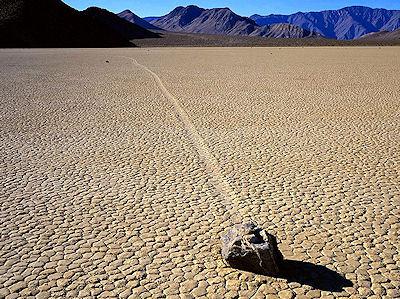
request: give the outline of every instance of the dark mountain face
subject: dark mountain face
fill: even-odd
[[[149,16],[151,17],[147,17],[141,18],[144,20],[150,23],[151,22],[153,22],[159,19],[161,17],[155,17]]]
[[[95,7],[91,7],[83,11],[82,14],[113,30],[117,34],[128,40],[145,38],[154,37],[152,38],[159,37],[159,35],[139,26],[117,16],[117,15],[106,10]]]
[[[79,12],[68,6],[59,0],[0,0],[0,47],[110,47],[133,46],[127,37],[126,32],[115,30],[117,29],[109,24],[113,22],[100,22],[94,11]],[[121,19],[114,15],[119,21]]]
[[[153,30],[159,30],[161,29],[151,24],[147,21],[134,14],[133,12],[129,10],[125,10],[117,14],[120,18],[124,19],[129,22],[137,25],[143,28]]]
[[[128,46],[131,44],[121,36],[114,35],[113,31],[106,27],[99,24],[92,19],[84,16],[79,12],[66,5],[62,2],[58,0],[0,0],[1,13],[0,20],[0,45],[4,47],[97,47]]]
[[[151,23],[156,26],[168,31],[194,33],[236,35],[267,36],[265,37],[287,37],[296,36],[300,37],[316,36],[316,34],[293,25],[291,26],[267,26],[265,27],[257,25],[256,22],[246,17],[242,17],[234,13],[229,8],[202,9],[196,6],[190,6],[186,7],[178,7],[165,16],[152,20]]]
[[[348,40],[357,38],[368,33],[375,32],[382,30],[392,31],[396,29],[400,28],[400,10],[373,9],[367,7],[355,6],[336,10],[330,10],[318,12],[313,12],[303,13],[301,12],[290,15],[270,15],[266,16],[254,15],[250,17],[253,20],[260,26],[281,23],[289,23],[313,31],[317,32],[328,38],[335,38],[343,40]]]

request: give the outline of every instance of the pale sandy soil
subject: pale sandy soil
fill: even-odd
[[[97,50],[0,50],[0,298],[112,298],[191,298],[205,296],[213,298],[313,298],[318,297],[399,298],[400,161],[400,48],[227,48],[161,49]],[[286,258],[299,261],[290,278],[270,278],[229,268],[221,261],[219,237],[233,223],[251,217],[261,226],[277,236],[280,248]]]

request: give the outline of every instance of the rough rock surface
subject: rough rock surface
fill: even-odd
[[[228,230],[228,231],[222,238],[222,256],[229,265],[235,268],[266,275],[276,276],[280,274],[283,258],[277,246],[276,238],[270,234],[258,227],[253,223],[247,223],[245,224],[239,224]]]

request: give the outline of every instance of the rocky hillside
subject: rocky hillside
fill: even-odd
[[[293,25],[285,24],[270,26],[260,26],[254,21],[249,18],[240,16],[234,13],[228,8],[203,9],[193,5],[185,7],[178,7],[168,14],[162,17],[152,20],[151,23],[156,26],[165,30],[175,32],[197,33],[208,34],[235,35],[253,36],[276,37],[312,37],[318,35],[311,31]]]
[[[153,30],[157,30],[161,29],[151,24],[145,20],[141,18],[129,10],[125,10],[117,14],[119,17],[126,20],[143,28]]]
[[[154,38],[159,37],[159,35],[139,26],[119,17],[119,16],[104,9],[99,8],[95,7],[91,7],[83,11],[82,14],[93,19],[102,25],[106,26],[114,31],[118,34],[129,40],[145,38]]]
[[[400,41],[400,29],[393,31],[384,31],[372,33],[367,34],[361,37],[360,40],[368,40],[387,41]]]
[[[92,10],[80,12],[70,7],[59,0],[0,0],[0,47],[109,47],[134,46],[130,41],[131,33],[137,31],[139,35],[146,35],[143,29],[126,22],[130,26],[130,30],[118,30],[119,25],[114,26],[112,16],[122,20],[110,12],[104,11],[99,14],[108,16],[109,21],[100,21],[97,10]]]
[[[330,10],[318,12],[309,12],[305,13],[301,12],[289,15],[270,15],[266,16],[254,15],[250,17],[253,20],[260,26],[281,23],[289,23],[318,33],[326,37],[347,40],[355,39],[372,32],[385,31],[392,31],[400,28],[400,10],[375,9],[359,6],[354,6],[336,10]]]
[[[289,24],[274,24],[272,25],[268,25],[262,26],[257,29],[250,34],[250,36],[259,36],[271,38],[299,38],[316,37],[320,36],[314,32],[309,31],[300,27]]]

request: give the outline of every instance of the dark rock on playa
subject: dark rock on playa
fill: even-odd
[[[239,224],[228,230],[228,231],[222,238],[222,255],[225,261],[232,267],[238,269],[260,274],[272,276],[280,276],[282,269],[283,257],[278,248],[275,237],[258,227],[253,223],[248,223],[244,224]]]

